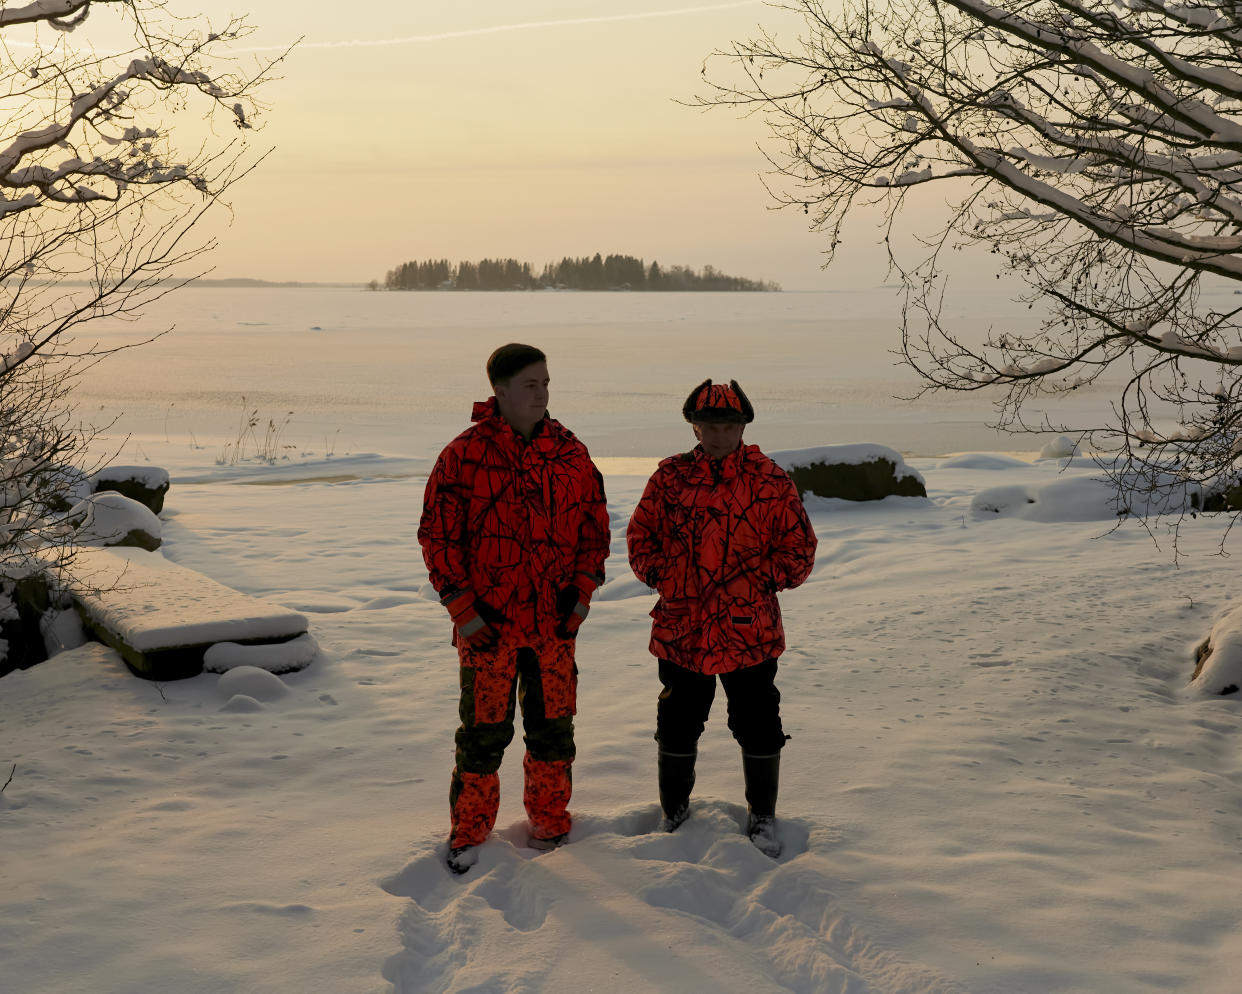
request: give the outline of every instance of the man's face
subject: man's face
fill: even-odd
[[[549,394],[548,388],[550,380],[546,362],[540,360],[521,369],[506,383],[497,383],[494,389],[500,413],[509,423],[520,430],[529,429],[542,419],[547,409]]]
[[[696,437],[709,457],[717,460],[725,457],[737,449],[741,443],[745,425],[737,422],[700,422],[692,425]]]

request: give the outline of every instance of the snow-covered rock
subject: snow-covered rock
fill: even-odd
[[[1235,607],[1216,621],[1207,638],[1195,649],[1196,664],[1190,687],[1202,695],[1225,695],[1238,693],[1242,686],[1242,605]]]
[[[113,491],[93,493],[70,509],[68,517],[76,530],[74,538],[78,544],[92,546],[130,546],[153,551],[162,545],[162,526],[159,518],[144,504]]]
[[[771,453],[770,457],[788,473],[804,498],[808,492],[822,497],[861,501],[879,500],[891,496],[927,497],[926,485],[920,473],[906,465],[900,453],[886,446],[870,443],[861,443],[815,447],[798,450],[785,450]]]
[[[90,477],[91,491],[115,491],[141,503],[157,515],[162,510],[165,496],[170,486],[170,476],[166,469],[150,466],[110,466],[97,472]]]

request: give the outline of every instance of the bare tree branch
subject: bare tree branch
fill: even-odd
[[[949,210],[942,225],[914,232],[923,252],[901,259],[887,237],[890,264],[905,286],[901,354],[930,390],[997,391],[997,425],[1015,431],[1064,430],[1116,454],[1119,487],[1154,486],[1174,495],[1201,487],[1220,494],[1242,481],[1237,463],[1242,444],[1242,308],[1203,291],[1242,284],[1242,6],[1232,0],[845,0],[843,10],[819,0],[797,0],[779,8],[799,14],[805,31],[791,44],[765,33],[716,53],[705,63],[702,106],[726,106],[764,115],[775,145],[765,152],[776,178],[768,184],[780,204],[802,210],[826,237],[830,264],[847,217],[861,207],[879,206],[887,235],[908,212],[908,193],[931,186],[943,192]],[[1022,300],[1032,306],[1030,324],[974,341],[944,320],[951,281],[946,252],[981,246],[1026,287]],[[1096,425],[1028,424],[1022,412],[1033,398],[1082,389],[1112,369],[1127,373],[1110,421]]]
[[[89,448],[103,428],[78,420],[71,399],[76,376],[117,349],[136,346],[138,341],[104,347],[81,336],[97,318],[133,319],[149,304],[202,274],[202,257],[215,243],[196,234],[205,212],[224,207],[226,193],[265,157],[247,139],[264,108],[254,99],[255,88],[271,77],[285,55],[243,68],[227,49],[251,30],[236,17],[221,26],[180,17],[159,0],[33,0],[23,6],[0,8],[0,279],[0,577],[16,578],[32,568],[69,568],[73,551],[64,526],[65,513],[81,494],[83,478],[102,456]],[[109,11],[112,37],[118,20],[132,35],[114,51],[97,52],[87,39],[91,9]],[[180,112],[196,108],[203,115],[208,136],[182,144],[168,122]],[[234,137],[219,137],[212,124],[223,123]]]

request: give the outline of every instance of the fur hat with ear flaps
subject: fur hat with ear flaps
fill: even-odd
[[[683,405],[683,415],[686,421],[692,424],[707,422],[725,422],[747,424],[754,420],[753,407],[735,379],[726,384],[715,384],[708,378],[692,391]]]

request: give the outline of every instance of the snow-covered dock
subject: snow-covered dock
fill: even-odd
[[[149,679],[168,680],[195,676],[203,671],[203,654],[216,643],[254,645],[286,642],[309,631],[306,616],[241,592],[168,560],[159,553],[120,547],[84,550],[74,561],[72,595],[88,631],[119,652],[134,672]]]

